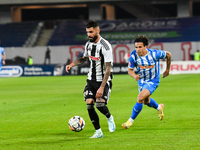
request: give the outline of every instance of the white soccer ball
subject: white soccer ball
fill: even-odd
[[[72,131],[79,132],[83,130],[85,126],[85,122],[83,118],[79,116],[74,116],[72,117],[71,117],[68,123],[69,127]]]

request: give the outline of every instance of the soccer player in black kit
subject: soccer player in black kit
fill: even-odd
[[[83,64],[83,63],[89,59],[90,63],[90,68],[88,74],[87,83],[84,90],[84,98],[86,102],[87,106],[88,113],[91,121],[95,129],[96,130],[94,134],[91,138],[101,138],[103,137],[103,133],[100,126],[98,114],[97,113],[94,106],[96,103],[96,108],[104,115],[106,116],[108,123],[108,127],[110,132],[114,132],[115,130],[115,126],[114,119],[106,105],[107,104],[109,100],[112,87],[112,75],[113,55],[113,51],[110,43],[106,40],[100,36],[100,32],[99,23],[93,20],[93,21],[88,22],[86,26],[86,30],[89,40],[85,45],[85,51],[83,57],[82,57],[77,60],[66,66],[66,72],[68,72],[72,67]]]

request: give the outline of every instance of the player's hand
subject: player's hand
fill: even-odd
[[[72,68],[71,65],[67,65],[66,68],[66,72],[69,73],[69,70]]]
[[[139,81],[139,80],[141,77],[140,78],[141,74],[139,74],[135,76],[135,80],[138,81]]]
[[[166,70],[163,74],[163,78],[168,76],[169,74],[169,70]]]
[[[5,65],[5,60],[2,60],[2,64]]]
[[[101,87],[97,90],[96,96],[95,96],[97,99],[102,97],[103,95],[104,89],[105,88]]]

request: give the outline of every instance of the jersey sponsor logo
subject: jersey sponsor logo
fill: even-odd
[[[145,69],[154,68],[155,66],[155,64],[150,66],[144,66],[140,65],[138,66],[142,69]]]
[[[97,60],[101,60],[101,57],[97,57],[89,56],[91,59],[97,61]]]

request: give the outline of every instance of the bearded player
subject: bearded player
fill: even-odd
[[[112,75],[113,55],[112,48],[109,42],[100,36],[100,32],[99,23],[95,21],[91,21],[87,23],[86,28],[87,35],[89,39],[89,40],[85,45],[85,51],[83,57],[80,58],[74,62],[66,66],[66,71],[68,72],[72,67],[83,64],[83,63],[89,59],[90,63],[90,68],[88,74],[87,83],[84,90],[84,98],[86,102],[87,106],[88,113],[91,121],[95,129],[96,130],[94,134],[91,138],[101,138],[103,137],[103,133],[100,126],[98,114],[97,113],[94,106],[96,103],[96,108],[104,115],[106,116],[108,124],[109,129],[110,133],[115,131],[115,126],[114,119],[106,105],[107,104],[109,100],[112,87]]]

